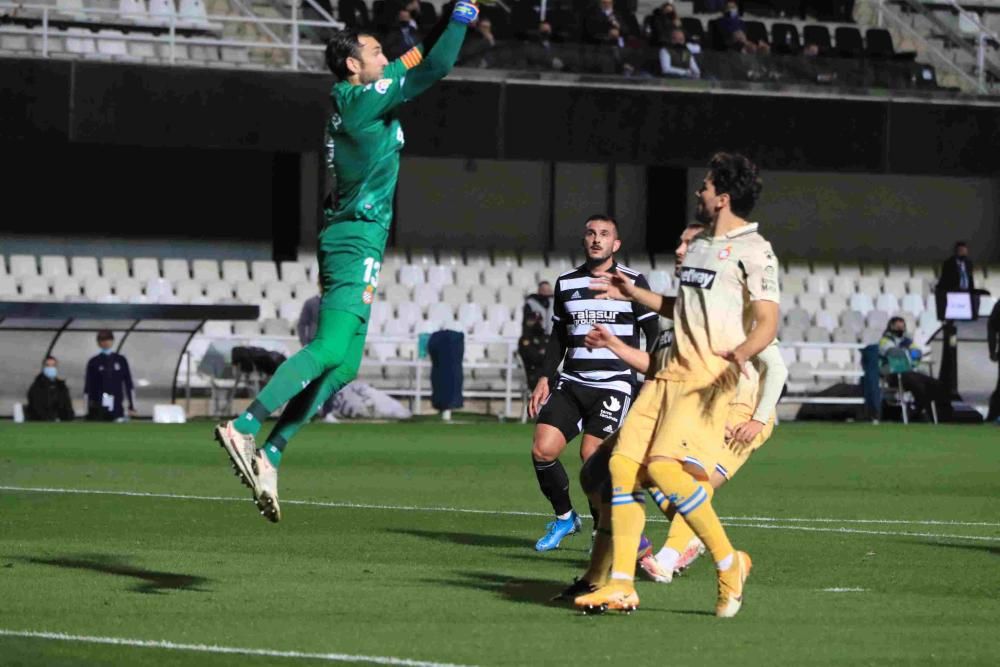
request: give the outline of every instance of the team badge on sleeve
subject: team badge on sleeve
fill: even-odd
[[[377,92],[384,95],[388,90],[392,83],[392,79],[388,78],[384,78],[386,79],[381,79],[374,84],[374,87]]]
[[[374,286],[368,285],[365,289],[362,296],[362,300],[364,304],[369,305],[373,304],[374,298]]]

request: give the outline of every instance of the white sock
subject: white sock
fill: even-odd
[[[722,560],[717,562],[716,566],[719,571],[728,570],[732,566],[734,557],[734,553],[731,553],[726,557]]]
[[[612,580],[633,581],[634,577],[630,575],[618,572],[612,571],[610,578]]]
[[[656,559],[663,568],[672,571],[676,566],[681,554],[672,548],[664,547],[656,553]]]
[[[557,519],[560,520],[565,520],[569,519],[572,515],[572,510],[561,515],[557,515]]]

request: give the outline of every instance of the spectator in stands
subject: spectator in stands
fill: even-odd
[[[990,360],[995,363],[1000,362],[1000,300],[998,300],[994,306],[988,320],[987,334]],[[989,405],[989,410],[987,418],[988,421],[993,421],[1000,427],[1000,366],[998,366],[998,376],[997,385],[991,397]]]
[[[322,288],[320,286],[320,292],[306,300],[303,304],[296,326],[297,334],[300,344],[304,347],[313,341],[317,332],[320,309]],[[332,412],[336,394],[332,394],[319,410],[319,414],[329,423],[337,423],[338,421]]]
[[[380,39],[385,56],[390,61],[399,57],[412,48],[418,45],[422,38],[417,19],[419,15],[420,7],[419,0],[394,0],[395,18],[386,29]],[[387,1],[387,7],[392,6]]]
[[[527,297],[523,310],[523,322],[522,327],[524,327],[531,317],[535,316],[540,317],[544,331],[547,335],[551,333],[552,327],[551,317],[552,319],[553,298],[554,292],[551,284],[547,281],[541,281],[538,285],[537,292]]]
[[[660,49],[659,56],[661,72],[664,76],[674,78],[686,78],[695,79],[700,78],[700,70],[694,56],[687,46],[685,32],[677,27],[672,31],[668,45]]]
[[[364,29],[368,28],[370,23],[370,18],[367,6],[362,0],[339,0],[338,5],[337,16],[348,28]],[[330,11],[327,5],[330,0],[321,0],[321,6]]]
[[[546,332],[546,323],[551,321],[548,308],[541,310],[536,309],[533,305],[529,307],[530,301],[525,306],[521,337],[519,341],[518,350],[525,370],[528,388],[536,386],[541,375],[544,364],[545,351],[549,336]],[[551,303],[551,284],[542,283],[547,286],[550,293],[548,299]],[[543,292],[540,285],[539,292]],[[533,295],[530,299],[540,295]]]
[[[896,316],[891,318],[879,343],[879,352],[882,364],[883,373],[900,374],[904,390],[912,394],[919,410],[925,420],[930,421],[932,417],[931,403],[936,404],[938,420],[947,421],[952,415],[949,393],[943,383],[928,375],[912,370],[913,366],[920,361],[922,354],[920,350],[913,346],[913,341],[906,333],[906,324],[904,318]],[[901,367],[911,369],[899,371]]]
[[[590,43],[614,46],[620,49],[625,47],[625,40],[629,35],[627,22],[614,10],[614,0],[600,0],[600,5],[587,14],[584,23],[584,40]]]
[[[50,356],[45,359],[42,370],[29,388],[26,413],[26,419],[33,421],[72,421],[75,416],[68,388],[64,380],[58,377],[58,363],[56,357]]]
[[[802,56],[806,58],[815,58],[819,56],[820,52],[818,45],[810,42],[805,45],[802,51]]]
[[[732,34],[729,44],[730,49],[738,53],[753,55],[768,55],[770,52],[770,46],[765,42],[752,42],[743,31],[737,31]]]
[[[744,38],[746,28],[745,24],[740,15],[738,5],[735,1],[730,0],[726,5],[722,13],[722,17],[717,20],[718,29],[723,40],[728,44],[732,44],[737,33],[744,33]]]
[[[561,56],[561,52],[556,43],[563,41],[549,21],[539,23],[536,31],[520,33],[519,37],[525,41],[524,48],[516,49],[522,60],[522,65],[532,69],[552,70],[559,71],[566,69],[566,65]]]
[[[459,61],[463,67],[477,67],[484,68],[493,65],[491,52],[496,45],[496,40],[492,32],[492,21],[487,17],[482,16],[471,25],[460,52]]]
[[[87,365],[84,391],[88,406],[87,419],[98,421],[125,421],[124,400],[128,401],[130,417],[135,415],[134,396],[134,387],[127,359],[113,350],[114,336],[110,330],[100,330],[97,335],[97,341],[100,351],[96,356],[90,359]]]
[[[665,2],[662,6],[655,8],[651,14],[644,19],[643,32],[650,45],[654,47],[667,47],[671,42],[672,31],[681,27],[681,21],[672,2]]]

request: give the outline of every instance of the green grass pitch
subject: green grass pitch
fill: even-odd
[[[446,426],[439,423],[312,425],[290,444],[280,474],[284,521],[274,526],[258,516],[204,422],[185,425],[0,425],[0,665],[184,665],[347,664],[584,665],[594,664],[775,665],[999,664],[1000,647],[1000,432],[991,427],[785,424],[716,500],[734,543],[752,554],[754,565],[741,615],[728,621],[713,618],[714,575],[706,557],[670,586],[640,581],[641,610],[632,615],[583,616],[546,600],[583,571],[590,534],[573,536],[557,551],[539,555],[531,548],[548,521],[529,460],[530,426],[488,423]],[[646,525],[655,543],[663,539],[665,523]],[[575,453],[563,456],[573,476],[578,468]],[[576,506],[586,506],[574,485]]]

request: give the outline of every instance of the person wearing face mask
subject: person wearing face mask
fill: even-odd
[[[33,421],[72,421],[75,416],[68,388],[64,380],[59,378],[57,358],[49,355],[43,363],[43,368],[30,387],[28,393],[28,399],[26,411],[26,419]]]
[[[929,422],[932,418],[932,403],[936,406],[938,421],[948,421],[953,415],[948,393],[943,383],[930,376],[911,369],[900,373],[903,388],[912,395],[923,418]],[[899,355],[898,351],[902,350],[914,366],[921,360],[922,352],[914,346],[914,341],[907,335],[905,319],[897,316],[891,318],[883,335],[879,342],[879,351],[882,362],[883,372],[895,375],[895,371],[890,371],[890,356]]]
[[[654,47],[666,47],[670,42],[672,32],[676,29],[681,28],[681,23],[673,3],[667,2],[655,9],[644,21],[643,31],[650,45]]]
[[[88,361],[84,391],[88,405],[87,419],[94,421],[125,421],[125,409],[124,402],[128,400],[129,416],[135,416],[133,383],[128,362],[124,356],[114,351],[114,334],[108,330],[100,330],[97,335],[99,353]]]

